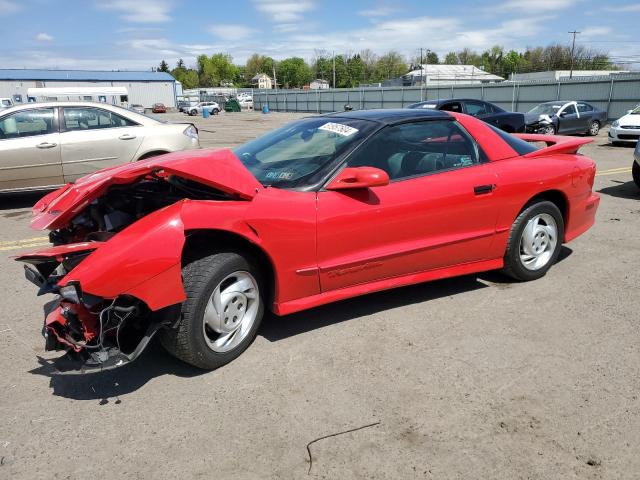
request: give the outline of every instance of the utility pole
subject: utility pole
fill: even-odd
[[[336,86],[336,79],[335,60],[335,51],[332,52],[333,62],[333,87],[335,90]]]
[[[274,89],[277,90],[277,80],[276,76],[275,63],[272,67],[273,71],[274,85]]]
[[[571,53],[570,78],[571,79],[573,74],[574,58],[575,47],[576,35],[582,33],[578,31],[573,31],[568,32],[568,33],[573,35],[573,39]]]

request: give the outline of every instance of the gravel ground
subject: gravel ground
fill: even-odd
[[[281,318],[267,317],[254,344],[235,362],[215,372],[204,373],[178,362],[155,345],[138,361],[119,370],[82,377],[52,377],[39,332],[44,301],[23,278],[22,267],[8,257],[21,251],[16,241],[36,244],[43,233],[28,230],[29,210],[37,195],[0,197],[0,353],[0,478],[24,479],[149,478],[264,478],[591,479],[637,479],[640,471],[640,343],[638,286],[640,282],[640,194],[631,181],[632,148],[606,146],[606,130],[581,152],[596,160],[600,172],[594,187],[603,195],[596,226],[563,249],[562,260],[540,281],[514,284],[496,273],[468,276],[388,291]],[[203,147],[231,146],[300,115],[244,113],[192,119],[200,129]],[[315,439],[334,434],[309,445],[313,461],[310,469],[307,445]],[[341,432],[376,423],[356,431]]]

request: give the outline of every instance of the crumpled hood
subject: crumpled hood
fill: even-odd
[[[74,183],[68,184],[42,198],[33,208],[34,217],[31,223],[33,229],[55,229],[63,226],[92,201],[99,196],[111,185],[132,183],[139,178],[154,172],[161,172],[201,183],[248,200],[252,199],[263,187],[230,150],[196,150],[177,152],[137,162],[104,169],[79,179]]]
[[[540,121],[546,121],[552,124],[552,120],[550,116],[545,114],[537,114],[525,113],[525,123],[528,125],[534,124]]]

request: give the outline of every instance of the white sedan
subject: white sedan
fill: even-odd
[[[627,114],[612,123],[609,131],[608,138],[609,143],[613,144],[622,143],[636,143],[640,138],[640,105],[637,105],[634,109],[630,110]]]
[[[0,192],[9,192],[50,189],[72,181],[103,168],[176,151],[200,148],[198,130],[190,123],[175,124],[165,123],[123,108],[102,103],[80,102],[52,102],[48,103],[34,103],[13,107],[0,112]]]

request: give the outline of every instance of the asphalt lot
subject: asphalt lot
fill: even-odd
[[[46,360],[57,355],[44,352],[41,333],[43,297],[35,297],[35,289],[23,278],[22,266],[8,257],[43,241],[43,233],[29,230],[29,208],[38,195],[0,197],[0,371],[0,478],[24,479],[149,478],[267,478],[590,479],[637,479],[640,471],[640,328],[638,288],[640,281],[640,193],[631,181],[632,148],[606,146],[606,130],[581,152],[597,161],[599,173],[594,188],[603,195],[595,227],[564,248],[561,259],[543,280],[516,284],[495,273],[468,276],[383,292],[281,318],[267,316],[254,344],[235,362],[215,372],[204,373],[178,362],[155,345],[138,361],[119,370],[81,377],[52,377]],[[189,119],[199,126],[203,147],[230,146],[300,115],[244,113]],[[314,459],[309,476],[307,444],[318,438],[372,424],[377,425],[319,440],[309,446]]]

